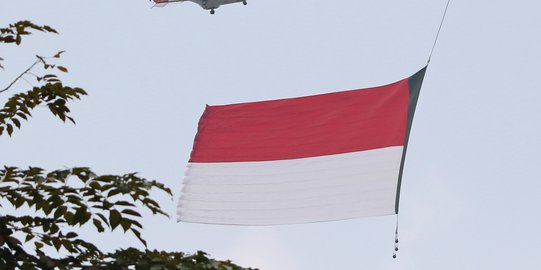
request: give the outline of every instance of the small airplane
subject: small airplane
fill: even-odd
[[[215,9],[219,8],[222,4],[223,5],[242,2],[244,5],[248,5],[246,0],[152,0],[155,4],[155,6],[162,7],[170,3],[179,2],[184,2],[188,1],[193,2],[197,4],[206,10],[210,10],[210,14],[215,14]]]

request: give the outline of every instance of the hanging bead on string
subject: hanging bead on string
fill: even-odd
[[[395,238],[395,243],[393,255],[393,258],[396,259],[397,255],[397,251],[399,250],[398,245],[399,240],[398,238],[398,234],[396,231]]]
[[[395,236],[393,256],[393,259],[396,259],[397,257],[397,251],[399,250],[398,245],[399,241],[398,234],[399,223],[398,214],[397,215],[396,223]]]

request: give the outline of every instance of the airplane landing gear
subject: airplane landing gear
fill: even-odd
[[[243,1],[243,3],[242,1],[243,5],[247,5],[247,1]]]
[[[210,12],[210,14],[213,14],[211,15],[215,14],[215,10],[213,9],[211,9]]]

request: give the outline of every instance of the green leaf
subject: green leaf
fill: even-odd
[[[60,58],[61,54],[65,52],[66,51],[61,51],[59,52],[52,57],[56,58]]]
[[[59,230],[59,229],[58,225],[57,225],[53,223],[52,225],[51,223],[51,227],[49,233],[50,234],[56,234]]]
[[[67,119],[75,125],[76,124],[75,120],[71,117],[70,116],[66,116]]]
[[[53,245],[58,252],[62,246],[61,240],[58,238],[52,238],[52,241]]]
[[[52,212],[53,208],[53,206],[49,203],[45,201],[44,205],[43,206],[42,210],[47,216]]]
[[[135,220],[130,221],[132,222],[132,225],[136,226],[142,229],[143,228],[142,224]]]
[[[79,235],[73,232],[70,232],[66,234],[66,238],[74,238],[78,236]]]
[[[102,213],[97,213],[96,215],[109,227],[110,227],[108,220]]]
[[[25,199],[21,196],[19,197],[14,201],[14,205],[16,208],[17,209],[21,207],[25,202]]]
[[[89,186],[94,189],[97,190],[101,190],[101,184],[100,186],[99,182],[95,181],[91,181],[93,182],[90,182]]]
[[[110,211],[109,221],[110,221],[111,226],[113,230],[119,225],[122,219],[121,215],[118,211],[113,209],[113,210]]]
[[[8,135],[11,136],[13,132],[13,126],[10,124],[8,124],[6,125],[7,129]]]
[[[112,197],[116,195],[121,193],[120,189],[117,188],[115,189],[110,190],[107,196],[110,197]]]
[[[45,25],[43,27],[44,30],[50,32],[54,33],[58,33],[56,30],[49,26]]]
[[[24,270],[34,270],[36,269],[33,265],[32,263],[26,262],[21,266],[21,268],[19,269]]]
[[[101,220],[95,219],[93,219],[93,223],[96,228],[100,233],[105,231],[105,230],[100,221]]]
[[[116,203],[115,201],[115,205],[126,206],[130,206],[134,207],[135,206],[134,204],[127,201],[117,201]]]
[[[131,220],[127,219],[123,219],[121,222],[121,227],[123,228],[124,232],[126,232],[130,229],[131,225],[132,225]]]
[[[62,206],[58,207],[54,213],[54,219],[58,219],[59,218],[65,214],[67,210],[67,207],[65,206]]]
[[[145,247],[147,246],[147,242],[141,237],[141,233],[138,230],[132,229],[132,231],[137,238],[145,245]]]
[[[73,243],[69,240],[64,239],[63,241],[62,239],[62,244],[66,250],[67,250],[71,253],[74,253],[78,251],[73,247]]]
[[[27,242],[33,239],[35,236],[31,234],[28,234],[25,238],[25,242]]]
[[[140,217],[142,216],[137,212],[131,209],[125,209],[121,211],[122,213],[135,216]]]
[[[75,219],[75,215],[71,212],[67,212],[64,214],[64,218],[68,224],[72,226],[76,224]]]
[[[90,212],[89,214],[86,206],[81,206],[76,210],[75,217],[75,222],[81,224],[81,225],[86,223],[90,218],[91,217]]]
[[[19,113],[15,113],[21,118],[27,120],[27,118],[26,114],[25,114],[21,112],[17,112]]]
[[[20,129],[21,125],[19,120],[15,118],[13,118],[11,119],[13,123],[14,123],[16,127]]]

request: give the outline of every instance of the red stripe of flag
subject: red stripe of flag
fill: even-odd
[[[282,160],[330,155],[404,145],[407,124],[409,95],[408,78],[398,82],[384,86],[297,98],[207,107],[200,121],[191,156],[190,162],[236,162]]]

